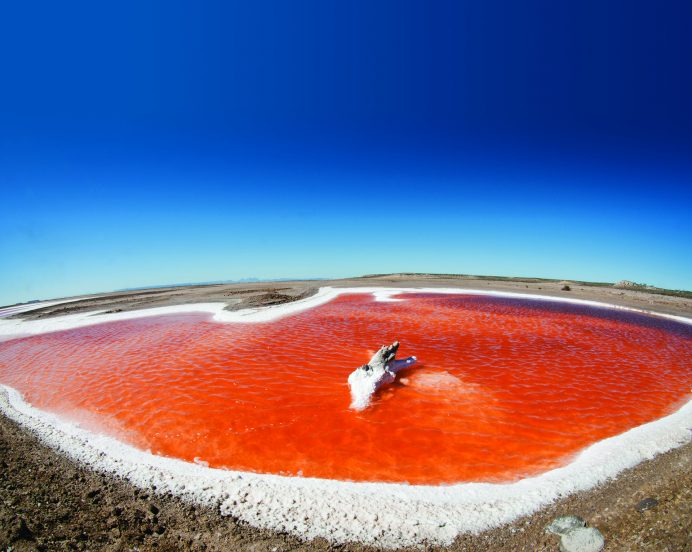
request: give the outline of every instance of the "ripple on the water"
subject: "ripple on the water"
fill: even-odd
[[[266,324],[217,324],[198,314],[136,319],[0,342],[0,381],[18,389],[36,406],[52,411],[156,453],[241,470],[345,479],[432,483],[466,481],[507,481],[555,467],[589,444],[666,415],[688,396],[691,379],[692,332],[688,326],[649,316],[572,305],[479,296],[418,294],[399,302],[375,302],[370,295],[346,295],[322,306]],[[417,355],[420,364],[401,372],[399,381],[377,393],[372,408],[358,413],[349,410],[348,373],[368,360],[378,346],[401,340],[400,356]]]

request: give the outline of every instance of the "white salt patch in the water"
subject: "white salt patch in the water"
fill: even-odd
[[[410,385],[432,391],[449,392],[474,392],[479,386],[472,384],[465,384],[461,379],[446,371],[422,371],[413,375],[409,379]]]
[[[406,386],[408,392],[414,392],[419,400],[432,399],[431,408],[435,404],[446,403],[455,405],[459,412],[472,413],[476,423],[486,420],[490,422],[507,417],[494,393],[486,387],[443,370],[433,370],[425,368],[415,371],[407,377],[405,382],[401,380]]]
[[[409,388],[426,395],[431,395],[447,397],[451,400],[458,400],[470,395],[479,395],[473,399],[489,403],[497,402],[494,395],[485,387],[477,383],[467,381],[446,371],[436,371],[422,370],[409,376],[406,382]]]
[[[29,405],[15,389],[0,384],[0,411],[36,434],[48,445],[97,470],[125,478],[137,486],[165,494],[169,492],[185,500],[213,507],[257,527],[286,532],[308,539],[322,537],[333,543],[354,541],[391,548],[425,543],[450,544],[459,533],[484,531],[531,513],[565,495],[592,488],[644,460],[689,442],[692,428],[692,400],[673,414],[591,445],[566,466],[510,484],[470,483],[440,486],[347,482],[301,477],[287,477],[221,470],[150,454],[105,435],[94,433]],[[217,322],[264,322],[323,304],[344,293],[377,293],[377,301],[391,300],[393,295],[407,293],[471,294],[570,303],[645,313],[692,325],[692,319],[591,301],[502,292],[448,288],[321,288],[315,296],[290,304],[233,312],[225,311],[223,303],[192,304],[108,314],[85,313],[32,321],[0,320],[0,339],[37,334],[141,317],[188,312],[209,312]]]

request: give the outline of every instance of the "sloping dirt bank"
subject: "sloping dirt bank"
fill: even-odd
[[[347,551],[373,550],[359,545],[332,547],[325,541],[302,542],[293,537],[255,529],[205,508],[189,505],[178,499],[142,491],[128,483],[84,468],[43,445],[32,435],[6,418],[0,416],[0,549],[25,550],[155,550],[283,551],[315,551],[335,549]],[[533,515],[501,528],[478,535],[463,535],[448,549],[433,547],[428,550],[475,551],[549,551],[558,549],[558,540],[542,531],[555,516],[569,514],[579,515],[603,533],[607,540],[607,550],[684,551],[692,530],[692,448],[690,444],[643,463],[597,489],[569,497]],[[640,513],[636,507],[645,498],[655,498],[659,504]]]
[[[330,550],[329,544],[323,541],[302,542],[286,535],[257,530],[211,510],[186,504],[175,498],[139,490],[128,483],[87,470],[41,444],[32,434],[0,415],[0,551],[10,547],[14,550],[154,550],[221,550],[242,551]],[[461,535],[449,550],[558,550],[558,539],[544,534],[543,529],[556,515],[574,514],[582,517],[606,536],[608,550],[686,550],[692,529],[692,444],[647,461],[599,488],[567,498],[527,518],[481,535]],[[547,282],[399,276],[384,276],[340,281],[204,286],[109,294],[30,314],[35,318],[92,310],[130,309],[193,302],[235,299],[230,308],[242,308],[288,301],[311,294],[319,285],[429,287],[487,288],[589,299],[689,316],[692,312],[690,299],[569,283],[570,291],[562,291],[562,282]],[[636,507],[645,498],[655,498],[658,504],[640,512]],[[331,548],[343,550],[371,550],[358,544]]]
[[[346,287],[457,287],[461,289],[486,289],[560,297],[585,299],[685,316],[692,314],[692,298],[633,289],[623,289],[608,285],[598,285],[566,281],[514,278],[495,280],[485,277],[466,276],[393,274],[334,280],[293,281],[202,285],[115,292],[70,299],[70,303],[56,304],[20,313],[12,317],[30,320],[91,311],[106,311],[115,312],[182,304],[216,302],[225,302],[229,311],[290,302],[313,295],[321,286]]]

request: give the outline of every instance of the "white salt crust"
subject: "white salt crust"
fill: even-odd
[[[419,545],[425,543],[450,544],[459,533],[480,531],[499,526],[533,512],[563,496],[592,488],[642,461],[689,442],[692,429],[692,400],[671,415],[593,444],[576,456],[570,464],[537,476],[506,484],[469,483],[441,486],[349,482],[310,478],[257,474],[215,469],[141,451],[107,436],[94,433],[29,405],[15,389],[0,384],[0,409],[5,415],[31,430],[45,443],[75,460],[102,472],[125,478],[137,486],[160,493],[171,493],[190,502],[215,507],[254,526],[285,532],[307,539],[323,537],[333,543],[360,542],[388,548]],[[480,290],[442,289],[353,288],[345,289],[322,288],[316,296],[291,304],[235,312],[223,311],[223,304],[184,305],[105,315],[81,314],[37,321],[0,320],[0,335],[10,339],[19,335],[36,334],[110,321],[181,312],[211,312],[219,322],[254,322],[267,321],[324,303],[343,293],[374,293],[378,300],[392,300],[391,294],[415,292],[474,294],[558,301],[640,312],[649,312],[588,301]],[[691,324],[692,320],[684,317],[649,313]]]
[[[77,298],[46,301],[16,305],[0,308],[0,318],[27,312],[40,308],[82,300],[85,297],[77,297]],[[97,296],[91,296],[89,298],[99,297]]]

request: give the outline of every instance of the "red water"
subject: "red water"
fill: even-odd
[[[692,330],[688,326],[647,316],[552,303],[460,295],[406,295],[404,302],[375,302],[369,294],[342,296],[328,304],[271,323],[253,324],[222,324],[211,322],[207,315],[164,316],[103,324],[0,343],[0,382],[18,388],[35,407],[55,412],[155,453],[237,470],[352,480],[389,481],[432,484],[466,481],[507,481],[562,465],[575,453],[594,442],[666,415],[687,399],[692,381]],[[417,355],[420,364],[400,374],[400,381],[380,391],[369,410],[351,411],[347,374],[370,358],[377,346],[401,340],[400,356]]]

